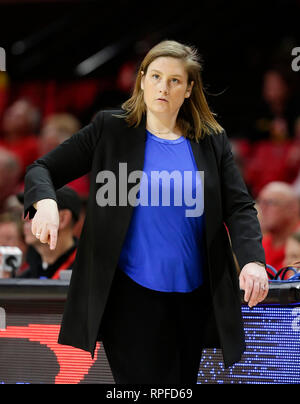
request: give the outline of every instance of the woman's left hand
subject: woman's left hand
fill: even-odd
[[[239,278],[240,284],[240,288],[245,291],[244,298],[245,302],[247,302],[249,307],[253,307],[254,306],[265,299],[268,293],[268,278],[267,273],[264,267],[254,262],[252,262],[245,265],[242,269]]]

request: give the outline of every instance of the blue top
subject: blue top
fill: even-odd
[[[203,246],[204,216],[203,179],[197,168],[191,148],[190,142],[183,136],[175,140],[162,139],[147,131],[143,175],[132,217],[123,246],[119,260],[119,267],[131,278],[139,284],[150,289],[167,292],[189,292],[200,286],[203,281]]]

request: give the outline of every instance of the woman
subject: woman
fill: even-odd
[[[201,67],[196,50],[174,41],[163,41],[150,50],[141,64],[132,96],[122,107],[122,111],[101,111],[90,124],[28,168],[25,183],[25,215],[33,216],[32,231],[41,241],[55,248],[58,222],[55,190],[72,180],[91,171],[91,186],[86,218],[73,271],[58,342],[90,351],[93,355],[97,338],[102,340],[116,383],[196,383],[202,347],[222,347],[226,368],[239,360],[245,348],[237,274],[227,230],[229,229],[232,245],[241,269],[240,285],[245,291],[245,299],[251,307],[264,299],[268,291],[260,229],[253,202],[234,163],[227,137],[209,109],[203,91],[200,73]],[[163,200],[167,186],[154,176],[162,171],[174,177],[169,189],[173,191],[169,204]],[[147,197],[149,186],[151,193],[150,207]],[[175,177],[187,181],[176,182]],[[139,189],[138,174],[141,181]]]

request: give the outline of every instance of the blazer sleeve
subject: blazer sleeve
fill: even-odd
[[[225,131],[222,135],[223,141],[223,149],[221,161],[221,168],[220,173],[221,179],[222,197],[223,219],[229,231],[233,251],[235,254],[241,269],[248,263],[256,261],[261,262],[265,264],[265,254],[262,245],[262,234],[255,207],[255,203],[253,199],[250,195],[240,172],[235,162],[231,149],[230,143]]]
[[[103,113],[101,110],[94,118],[91,123],[80,130],[53,150],[38,159],[26,169],[24,184],[24,219],[29,212],[29,218],[32,219],[36,211],[32,205],[39,200],[49,198],[57,201],[55,190],[60,188],[66,184],[88,173],[91,169],[94,151],[100,138],[103,125]]]

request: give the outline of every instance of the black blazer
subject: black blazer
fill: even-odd
[[[119,257],[133,211],[133,206],[113,206],[99,207],[96,202],[96,193],[101,185],[96,182],[97,173],[103,170],[110,170],[118,177],[119,162],[127,162],[128,174],[133,170],[143,170],[146,133],[145,120],[136,128],[127,126],[126,121],[113,115],[123,111],[100,111],[89,124],[53,150],[27,167],[25,179],[24,215],[32,218],[36,212],[32,203],[45,198],[56,198],[55,190],[75,179],[90,172],[91,183],[86,216],[73,269],[59,337],[59,343],[74,346],[91,352],[93,357],[96,342],[99,337],[98,332]],[[239,286],[236,268],[224,223],[228,227],[234,252],[241,268],[246,264],[253,261],[266,262],[261,242],[262,238],[256,210],[238,169],[234,161],[229,141],[225,133],[208,135],[198,143],[191,141],[192,149],[199,171],[204,171],[205,250],[207,259],[207,282],[210,298],[207,302],[207,307],[211,309],[205,328],[205,347],[221,347],[226,368],[239,360],[245,348]],[[128,191],[136,184],[128,184]]]

